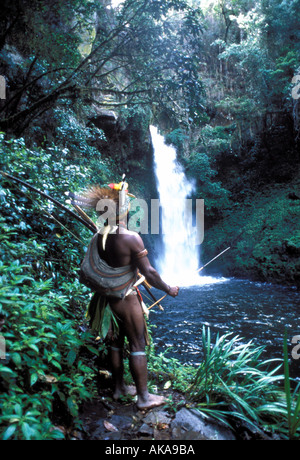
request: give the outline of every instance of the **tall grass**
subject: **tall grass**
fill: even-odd
[[[212,345],[210,330],[203,327],[202,334],[202,339],[204,358],[197,371],[195,379],[189,390],[189,396],[196,404],[198,410],[217,419],[230,426],[240,420],[265,431],[279,433],[282,437],[291,439],[299,436],[300,421],[299,417],[300,407],[300,394],[296,399],[297,389],[292,395],[288,371],[288,362],[287,351],[285,347],[284,363],[277,359],[262,360],[263,347],[255,347],[251,341],[247,343],[241,343],[241,338],[227,334],[221,336],[217,335],[214,345]],[[284,364],[285,376],[280,372]]]

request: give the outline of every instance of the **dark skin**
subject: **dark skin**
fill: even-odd
[[[129,344],[130,352],[144,352],[146,344],[145,341],[145,328],[144,315],[138,297],[134,295],[129,295],[124,299],[110,298],[109,301],[111,309],[119,319],[119,326],[120,330],[118,338],[111,343],[111,347],[119,349],[117,350],[111,349],[112,372],[115,386],[114,391],[114,398],[117,399],[123,394],[137,394],[137,407],[142,410],[161,405],[165,402],[164,398],[161,396],[150,394],[147,387],[147,360],[145,355],[130,356],[130,368],[136,387],[128,387],[124,384],[123,375],[123,355],[124,337],[127,337]],[[163,291],[172,297],[176,297],[179,291],[179,287],[170,287],[162,280],[159,274],[151,265],[147,256],[135,260],[135,256],[145,249],[142,238],[136,233],[127,230],[124,225],[120,225],[116,233],[108,236],[105,251],[103,251],[101,238],[99,238],[99,252],[101,257],[112,267],[118,267],[130,265],[139,270],[141,274],[145,276],[149,284],[154,287]]]

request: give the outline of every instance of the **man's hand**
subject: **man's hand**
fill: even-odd
[[[179,287],[170,287],[169,292],[168,290],[168,295],[173,296],[171,297],[176,297],[178,295],[179,291]]]

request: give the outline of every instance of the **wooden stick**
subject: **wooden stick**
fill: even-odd
[[[147,289],[151,289],[152,287],[147,281],[145,278],[144,284],[149,288]]]
[[[91,224],[87,222],[81,217],[76,214],[68,208],[60,203],[59,201],[53,198],[44,192],[41,191],[36,188],[30,184],[5,172],[1,171],[0,170],[0,174],[6,178],[7,178],[20,184],[33,191],[37,193],[44,198],[48,200],[49,200],[62,209],[67,212],[78,221],[79,221],[89,229],[89,230],[94,231],[94,228],[92,228]]]
[[[81,217],[89,224],[94,227],[95,232],[99,231],[98,230],[96,225],[88,215],[77,205],[71,202],[73,201],[70,200],[66,200],[66,202],[71,204]]]
[[[154,306],[158,304],[167,297],[168,294],[165,294],[163,297],[150,306],[148,309],[149,310],[154,307]],[[160,309],[164,310],[163,309],[163,308],[160,304]]]
[[[142,284],[145,289],[152,298],[156,303],[157,305],[157,300],[155,296],[153,294],[150,289],[152,288],[150,287],[151,288],[147,287],[150,286],[149,283],[144,282],[143,284]],[[160,310],[164,311],[163,310],[163,308],[160,304],[159,306]],[[140,277],[142,276],[139,272],[138,275]]]

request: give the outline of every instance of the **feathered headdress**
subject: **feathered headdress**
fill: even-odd
[[[71,199],[71,204],[88,209],[95,210],[100,216],[103,211],[98,211],[98,205],[101,200],[112,200],[116,205],[113,211],[114,215],[106,215],[107,218],[115,218],[115,221],[120,220],[128,214],[130,207],[130,198],[135,198],[133,194],[128,193],[128,185],[125,181],[125,174],[123,174],[122,181],[118,184],[109,184],[108,187],[93,186],[79,195],[69,192],[68,195]],[[102,244],[104,251],[107,237],[109,233],[115,233],[117,226],[108,225],[104,226],[102,225],[99,231],[103,236]]]
[[[87,190],[81,193],[80,195],[69,192],[68,195],[71,199],[71,203],[82,207],[88,209],[97,211],[97,206],[100,200],[111,200],[118,204],[119,200],[119,192],[105,187],[96,186],[92,186]]]

